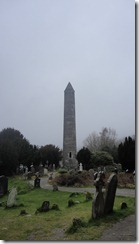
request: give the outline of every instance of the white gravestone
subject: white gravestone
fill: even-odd
[[[7,205],[5,206],[9,207],[12,207],[16,205],[16,201],[17,189],[16,188],[12,188],[9,194],[7,201]]]

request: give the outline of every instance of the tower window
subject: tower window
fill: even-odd
[[[69,158],[71,158],[72,157],[72,153],[70,152],[69,154]]]

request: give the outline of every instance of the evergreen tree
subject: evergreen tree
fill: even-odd
[[[105,166],[109,165],[113,165],[114,161],[112,156],[107,152],[103,151],[95,151],[97,152],[93,152],[91,158],[91,162],[93,166],[94,167]]]
[[[56,169],[59,165],[59,162],[62,158],[62,152],[59,148],[54,146],[55,145],[50,144],[48,145],[42,146],[39,151],[40,153],[42,163],[45,164],[47,161],[48,163],[48,167],[51,167],[52,169],[52,165],[55,164]]]
[[[126,137],[124,142],[119,144],[118,151],[119,160],[122,165],[122,169],[124,170],[128,169],[130,171],[134,171],[135,169],[135,140],[133,139],[129,136],[128,138]]]
[[[78,157],[76,157],[79,163],[82,163],[84,171],[85,170],[86,170],[90,169],[90,165],[91,153],[88,148],[83,147],[83,148],[78,151],[77,156]]]
[[[16,169],[19,165],[19,164],[27,161],[29,155],[29,151],[30,145],[29,143],[19,131],[12,128],[6,128],[8,129],[3,129],[0,133],[0,168],[1,174],[9,175],[14,174],[16,173]]]

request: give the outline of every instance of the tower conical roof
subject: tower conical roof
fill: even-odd
[[[74,90],[70,82],[69,82],[65,90],[65,91],[69,91],[70,90],[74,91]]]

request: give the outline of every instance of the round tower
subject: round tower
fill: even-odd
[[[70,82],[69,82],[64,92],[64,122],[63,141],[63,164],[65,168],[72,169],[77,167],[76,154],[76,128],[75,109],[75,92]]]

